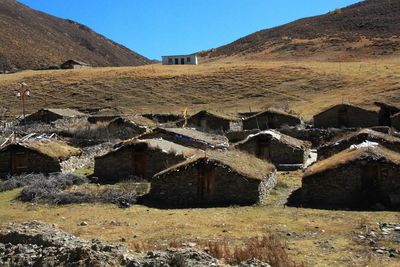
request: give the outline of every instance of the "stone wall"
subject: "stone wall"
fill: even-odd
[[[287,126],[295,126],[301,124],[301,120],[298,118],[281,114],[269,113],[267,114],[262,115],[254,117],[253,117],[243,120],[243,130],[247,130],[258,129],[262,130],[271,129],[278,129],[286,125]]]
[[[341,106],[341,105],[331,109],[314,116],[314,127],[319,128],[343,128],[341,127],[350,128],[354,127],[361,128],[366,128],[380,125],[379,124],[379,120],[377,112],[365,110],[360,108],[349,106]],[[344,118],[342,119],[338,118],[341,116]],[[343,115],[340,115],[339,115],[342,111]]]
[[[230,128],[230,121],[226,119],[206,114],[196,114],[188,119],[188,126],[204,131],[208,131],[214,133],[221,133],[229,130]],[[204,120],[206,125],[202,125],[202,120]]]
[[[267,136],[260,135],[253,138],[247,142],[239,145],[238,144],[237,148],[248,153],[272,163],[278,167],[281,164],[304,164],[308,158],[309,150],[290,146],[275,139],[268,138]],[[260,142],[265,142],[268,144],[266,148],[267,152],[260,155]]]
[[[63,118],[63,117],[59,115],[52,112],[47,111],[43,110],[39,110],[39,111],[30,115],[26,117],[25,122],[28,123],[33,123],[37,122],[50,123]]]
[[[388,208],[400,209],[400,202],[395,201],[400,198],[400,167],[391,163],[359,161],[355,163],[350,164],[306,177],[303,178],[301,191],[302,197],[302,202],[303,206],[314,207],[347,208],[369,208],[373,205],[378,203],[384,205]],[[368,166],[377,166],[379,173],[371,186],[373,191],[366,191],[363,185],[362,170]]]
[[[391,117],[391,123],[392,127],[396,129],[398,131],[400,131],[400,115],[396,115],[396,116]]]
[[[124,180],[138,178],[135,172],[134,154],[136,150],[132,146],[127,146],[116,151],[104,156],[95,158],[95,163],[94,176],[98,177],[100,182],[105,183],[115,183]],[[142,153],[146,153],[146,157],[144,165],[145,169],[145,173],[144,177],[139,177],[147,180],[157,173],[171,166],[183,161],[185,157],[163,152],[158,149],[148,149]]]
[[[21,147],[11,147],[1,152],[0,153],[0,178],[5,178],[9,174],[32,173],[44,173],[46,174],[54,172],[60,172],[61,168],[60,164],[58,160],[28,149]],[[20,170],[15,173],[13,173],[12,166],[12,158],[15,153],[26,153],[27,157],[26,164],[26,168]]]
[[[249,179],[232,170],[228,167],[212,162],[198,161],[194,164],[182,167],[177,171],[160,176],[154,177],[151,181],[151,189],[148,198],[161,205],[185,207],[206,206],[246,205],[249,205],[260,202],[260,198],[265,198],[268,193],[276,182],[274,175],[268,176],[271,180],[262,181],[253,179]],[[206,168],[213,167],[215,174],[215,191],[204,198],[200,197],[198,192],[199,186],[199,169]]]

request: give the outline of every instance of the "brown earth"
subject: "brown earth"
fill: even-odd
[[[150,60],[96,33],[84,25],[68,20],[61,19],[32,9],[14,0],[0,0],[0,73],[5,71],[25,69],[33,69],[46,68],[52,65],[58,65],[69,59],[74,59],[86,62],[94,66],[132,66],[148,64]]]
[[[356,60],[368,58],[396,57],[400,56],[400,1],[386,0],[366,0],[345,8],[332,11],[327,14],[298,20],[285,25],[260,31],[242,38],[224,46],[201,53],[203,60],[235,56],[244,57],[248,59],[300,59],[343,61]]]

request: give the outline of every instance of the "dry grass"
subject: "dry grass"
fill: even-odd
[[[11,201],[19,194],[18,190],[0,194],[0,217],[2,223],[14,222],[20,222],[34,219],[56,224],[63,229],[87,239],[96,238],[112,242],[120,242],[121,238],[125,238],[124,246],[141,251],[157,248],[166,248],[173,242],[177,248],[186,242],[195,242],[200,249],[204,249],[208,242],[226,243],[232,251],[237,247],[244,246],[251,238],[260,237],[271,233],[277,236],[285,246],[285,250],[291,259],[308,266],[398,266],[398,259],[372,254],[370,248],[354,241],[355,233],[360,227],[360,222],[371,227],[376,227],[378,222],[395,222],[400,220],[399,212],[376,212],[330,211],[285,207],[272,205],[266,206],[196,209],[163,210],[137,205],[127,209],[120,209],[113,205],[102,204],[54,206],[25,204]],[[281,172],[278,178],[289,186],[299,185],[301,172],[294,174],[285,175]],[[328,241],[333,245],[334,249],[326,249],[316,244]],[[88,222],[88,226],[83,227],[78,224],[84,220]],[[390,244],[394,248],[400,249],[399,244]]]
[[[400,165],[400,154],[384,147],[379,146],[377,147],[354,148],[350,148],[336,154],[331,157],[318,162],[309,167],[305,173],[305,177],[318,173],[341,166],[358,159],[363,158],[363,156],[367,154],[371,154],[384,157],[388,160],[390,160],[393,164]]]
[[[261,237],[254,237],[247,240],[241,245],[237,245],[233,247],[230,245],[228,241],[208,242],[207,245],[207,250],[209,254],[218,259],[222,259],[226,262],[232,264],[238,264],[244,261],[255,259],[268,263],[273,266],[280,267],[301,266],[292,261],[289,257],[285,249],[285,246],[277,236],[273,235],[265,235]]]
[[[45,154],[55,159],[60,159],[64,160],[67,159],[72,156],[77,156],[81,154],[81,150],[78,148],[73,147],[63,142],[55,140],[50,141],[44,140],[45,141],[34,142],[24,143],[23,145],[27,147]]]
[[[349,102],[371,108],[373,101],[388,101],[399,104],[400,76],[399,61],[390,61],[338,63],[288,61],[266,62],[254,61],[248,62],[232,59],[223,61],[194,66],[166,66],[156,65],[140,67],[100,68],[60,71],[27,71],[14,74],[0,76],[0,106],[9,108],[13,114],[20,114],[20,104],[17,98],[13,97],[13,92],[17,82],[23,80],[28,83],[32,91],[32,95],[28,101],[28,112],[44,107],[72,108],[103,107],[117,107],[129,115],[142,112],[179,113],[187,107],[190,114],[203,109],[224,113],[240,111],[261,110],[267,106],[286,107],[307,118],[325,108],[338,103]]]

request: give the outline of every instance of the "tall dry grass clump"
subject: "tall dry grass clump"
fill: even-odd
[[[223,259],[227,263],[235,265],[250,260],[256,259],[269,264],[275,267],[298,267],[303,266],[294,262],[290,259],[285,249],[285,245],[280,240],[277,236],[271,235],[265,235],[260,238],[256,237],[249,239],[244,245],[231,248],[226,240],[215,242],[209,242],[207,245],[209,254],[218,259]]]

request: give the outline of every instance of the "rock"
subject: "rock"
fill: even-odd
[[[83,221],[78,225],[82,226],[86,226],[89,224],[85,221]]]
[[[4,228],[0,233],[0,266],[107,266],[130,266],[135,267],[148,266],[189,266],[193,267],[212,266],[225,266],[229,267],[230,265],[223,265],[216,259],[204,252],[191,248],[198,244],[190,241],[187,248],[178,249],[163,251],[150,251],[144,254],[135,253],[118,244],[104,243],[96,239],[89,241],[80,238],[51,226],[47,224],[35,221],[21,224],[11,224]],[[244,267],[270,267],[270,265],[257,260],[242,262],[239,266]]]

